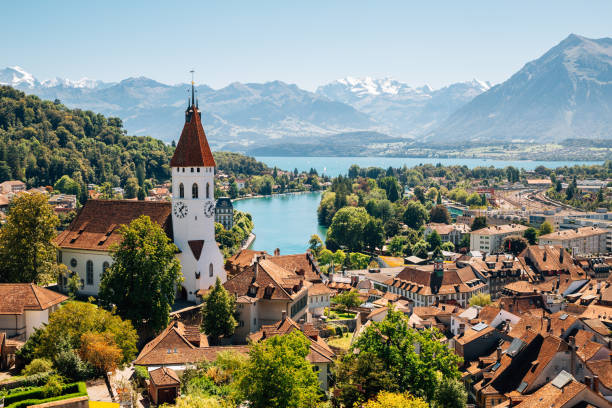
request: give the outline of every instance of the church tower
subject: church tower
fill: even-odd
[[[226,273],[224,269],[223,256],[215,240],[215,217],[214,178],[215,162],[204,132],[201,120],[201,114],[196,103],[194,85],[192,80],[192,95],[185,113],[185,123],[178,143],[170,164],[172,175],[172,221],[174,242],[180,252],[178,256],[181,263],[184,281],[179,291],[179,296],[191,301],[197,301],[197,292],[202,289],[206,290],[215,283],[216,277],[220,278],[222,282],[226,282]]]

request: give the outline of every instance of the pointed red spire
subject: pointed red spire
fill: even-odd
[[[216,165],[202,125],[200,113],[193,100],[186,112],[186,121],[173,156],[170,162],[170,167],[215,167]]]

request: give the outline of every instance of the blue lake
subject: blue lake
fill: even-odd
[[[265,163],[269,166],[285,170],[292,170],[296,168],[300,171],[307,171],[314,167],[320,175],[325,174],[329,176],[335,176],[347,173],[350,166],[355,163],[361,167],[377,167],[386,168],[390,166],[396,168],[404,166],[411,167],[426,163],[435,164],[440,163],[444,165],[464,165],[470,168],[481,166],[505,167],[510,166],[532,170],[541,165],[550,168],[588,164],[601,164],[603,161],[541,161],[519,160],[510,161],[483,159],[449,158],[412,158],[390,157],[288,157],[266,156],[256,156],[257,160]]]
[[[307,248],[310,235],[317,234],[324,240],[327,229],[317,224],[317,209],[321,196],[320,192],[309,193],[278,195],[267,197],[246,199],[234,201],[234,208],[251,214],[254,222],[254,231],[256,238],[250,248],[258,250],[264,250],[273,255],[274,248],[279,248],[282,254],[292,254],[304,252]]]

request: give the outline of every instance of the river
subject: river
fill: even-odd
[[[308,193],[287,194],[256,198],[245,199],[234,201],[233,205],[236,210],[247,212],[252,215],[254,223],[254,231],[256,238],[250,248],[258,250],[265,250],[271,255],[277,247],[282,254],[290,254],[303,253],[307,249],[309,237],[313,234],[318,234],[324,241],[326,233],[326,228],[318,225],[317,218],[317,209],[321,196],[321,192],[310,192]]]
[[[491,166],[501,168],[511,166],[532,170],[541,165],[550,168],[588,164],[601,164],[603,161],[544,161],[518,160],[510,161],[486,159],[452,158],[412,158],[390,157],[288,157],[266,156],[256,156],[257,160],[266,164],[270,167],[275,167],[285,170],[292,170],[296,168],[300,171],[308,171],[312,168],[316,169],[318,173],[334,177],[348,172],[349,167],[354,163],[362,167],[377,167],[386,168],[390,167],[398,168],[403,166],[412,167],[422,164],[435,164],[440,163],[444,165],[464,165],[470,168],[481,166]]]

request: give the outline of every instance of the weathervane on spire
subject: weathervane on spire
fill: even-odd
[[[192,105],[195,105],[195,96],[194,79],[194,72],[196,72],[192,69],[190,72],[192,77],[191,85],[192,89],[192,100],[191,98]]]

